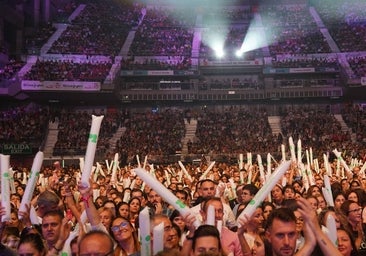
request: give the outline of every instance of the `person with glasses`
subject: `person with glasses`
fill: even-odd
[[[112,239],[109,235],[102,231],[98,230],[94,230],[87,233],[81,237],[79,244],[79,256],[110,256],[114,255],[114,243]]]
[[[340,209],[342,213],[346,216],[349,226],[350,231],[351,230],[353,237],[355,241],[356,247],[361,253],[361,251],[366,253],[366,248],[365,229],[365,225],[363,225],[362,220],[362,210],[363,208],[357,203],[351,200],[347,200],[341,205]]]
[[[174,236],[175,234],[173,230],[172,223],[167,215],[161,214],[157,214],[150,216],[150,222],[151,238],[152,236],[151,242],[154,238],[152,233],[154,228],[155,227],[161,223],[164,223],[164,227],[163,242],[164,250],[170,250],[174,248],[175,247],[175,243]],[[157,253],[159,252],[155,252],[153,253]]]
[[[113,220],[111,228],[112,235],[115,241],[117,242],[117,246],[114,252],[114,255],[125,256],[130,255],[128,256],[135,255],[140,255],[140,243],[139,243],[136,231],[128,219],[122,217],[118,217]]]

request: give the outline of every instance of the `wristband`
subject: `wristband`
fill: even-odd
[[[91,195],[86,195],[88,196],[82,196],[81,199],[85,204],[88,209],[89,207],[89,201],[88,201],[91,197]]]

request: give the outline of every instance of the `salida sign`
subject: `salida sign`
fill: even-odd
[[[30,154],[32,153],[32,149],[30,145],[26,144],[7,143],[3,143],[5,144],[1,144],[0,149],[1,153],[4,154],[8,155],[21,154]]]

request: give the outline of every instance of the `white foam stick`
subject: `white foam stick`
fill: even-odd
[[[331,241],[337,246],[337,232],[336,223],[334,217],[332,215],[328,214],[326,221],[326,226],[328,230],[328,236]]]
[[[133,180],[132,181],[130,185],[130,187],[132,190],[135,186],[136,180],[135,179]]]
[[[147,158],[147,154],[144,159],[143,168],[144,169],[146,169],[147,162],[148,156]]]
[[[365,174],[366,166],[366,160],[365,162],[361,168],[360,171],[360,172],[363,176]]]
[[[252,154],[253,153],[249,152],[247,154],[247,162],[248,166],[251,166],[252,164]]]
[[[309,165],[306,165],[307,176],[308,176],[309,181],[310,185],[315,185],[315,180],[313,176],[312,172]]]
[[[130,178],[129,177],[127,178],[123,178],[123,188],[128,188],[130,186],[131,182]]]
[[[330,181],[329,176],[325,174],[324,177],[324,182],[323,195],[326,194],[326,196],[325,197],[328,204],[328,206],[334,207],[334,203],[332,191]]]
[[[309,152],[308,150],[304,151],[306,152],[306,158],[307,164],[311,169],[311,164],[313,163],[310,163],[310,159]]]
[[[247,180],[247,184],[251,184],[252,180],[252,174],[253,176],[252,169],[251,167],[248,172]]]
[[[149,207],[145,207],[139,214],[139,228],[141,252],[141,256],[151,256],[151,239],[150,224]]]
[[[113,164],[111,179],[111,182],[112,184],[116,182],[117,180],[117,168],[119,164],[118,158],[119,160],[119,154],[117,153],[115,153]]]
[[[9,173],[9,167],[10,157],[11,156],[7,155],[0,154],[0,158],[1,178],[1,206],[4,207],[5,212],[1,217],[1,221],[3,222],[12,220],[11,219],[11,211],[10,194]]]
[[[309,148],[310,163],[311,165],[315,164],[313,162],[314,158],[313,160],[313,154],[312,147]]]
[[[259,169],[260,175],[261,180],[265,181],[264,169],[262,161],[261,155],[257,154],[257,160]]]
[[[340,162],[348,174],[351,173],[352,173],[352,172],[349,167],[346,163],[342,157],[340,152],[337,151],[337,149],[334,149],[333,152],[340,161]]]
[[[128,203],[130,199],[130,191],[126,190],[124,192],[123,198],[123,202],[124,202]]]
[[[336,165],[336,176],[339,177],[340,177],[340,159],[337,158],[336,162],[337,160]]]
[[[105,161],[108,172],[108,175],[110,173],[112,168],[112,164],[109,163],[108,159],[105,160]]]
[[[24,192],[21,203],[19,207],[19,211],[27,212],[25,211],[27,211],[26,206],[26,205],[30,206],[30,203],[33,197],[34,190],[38,179],[41,167],[43,162],[44,156],[43,152],[39,151],[36,155],[33,161],[30,174],[29,181]],[[19,216],[18,216],[20,220],[23,217]]]
[[[152,189],[162,197],[165,201],[171,205],[177,210],[179,211],[182,216],[184,216],[188,215],[191,211],[189,207],[187,206],[181,201],[169,190],[162,184],[143,169],[141,168],[136,168],[138,169],[134,169],[135,173]],[[195,225],[197,228],[200,224],[200,223],[196,221]]]
[[[107,177],[106,176],[101,165],[101,163],[100,165],[97,161],[96,163],[98,171],[98,173],[100,173],[103,177]]]
[[[286,160],[285,145],[283,144],[281,144],[281,148],[282,160],[281,159],[282,162],[286,161]]]
[[[12,168],[9,168],[9,179],[10,187],[10,191],[12,194],[16,193],[16,191],[14,181],[14,172]]]
[[[80,158],[79,159],[79,163],[80,171],[83,171],[84,167],[84,158],[82,157]]]
[[[193,180],[191,176],[190,175],[181,161],[178,161],[178,163],[181,168],[181,169],[186,177],[192,182]]]
[[[207,175],[211,170],[214,166],[215,165],[215,161],[211,162],[211,163],[205,171],[201,176],[199,179],[200,180],[205,179],[205,178]]]
[[[243,155],[241,152],[239,155],[239,170],[242,170],[244,166],[244,162]]]
[[[323,154],[323,157],[324,165],[327,175],[330,176],[332,175],[332,172],[331,172],[328,160],[328,156],[325,154]]]
[[[297,146],[297,159],[298,163],[301,163],[302,161],[302,154],[301,156],[302,152],[302,144],[300,139],[298,139]]]
[[[154,227],[153,230],[153,254],[155,255],[159,252],[163,251],[164,247],[164,241],[163,237],[164,233],[164,222],[161,222],[161,223]]]
[[[154,164],[149,165],[150,167],[150,174],[154,177],[156,178],[155,169],[154,168]]]
[[[207,208],[207,213],[206,224],[209,225],[215,226],[215,209],[213,205],[209,205]]]
[[[243,171],[240,171],[240,183],[243,184],[244,182],[244,175]]]
[[[221,237],[221,235],[223,225],[223,221],[222,220],[218,220],[217,223],[217,228],[220,234]]]
[[[91,176],[92,174],[93,176],[93,181],[96,182],[99,171],[95,166],[92,166]]]
[[[295,149],[295,144],[294,146],[293,138],[291,137],[289,137],[289,147],[291,155],[291,161],[296,162]]]
[[[243,218],[245,214],[248,218],[251,218],[257,208],[270,193],[273,188],[283,176],[285,172],[289,169],[291,162],[292,161],[286,161],[282,163],[281,163],[268,179],[265,184],[263,184],[262,188],[258,191],[254,197],[248,204],[241,214],[240,213],[239,218]]]
[[[271,154],[269,153],[267,153],[267,174],[271,174]]]
[[[137,165],[138,163],[138,168],[141,168],[141,163],[140,162],[139,155],[136,155]]]
[[[320,172],[318,159],[314,159],[313,161],[315,170],[316,170],[317,174],[319,174],[319,172]]]
[[[25,172],[23,172],[23,177],[22,184],[27,184],[27,173]]]
[[[91,177],[92,168],[94,160],[96,149],[101,123],[103,119],[104,116],[96,116],[92,115],[92,122],[88,140],[86,152],[85,157],[84,167],[82,171],[81,182],[81,183],[84,187],[88,187],[90,186],[89,181],[90,175]]]
[[[171,183],[170,182],[170,178],[167,170],[165,168],[164,172],[166,180],[167,185],[168,187]]]

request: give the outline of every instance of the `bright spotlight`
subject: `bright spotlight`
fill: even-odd
[[[242,57],[243,53],[244,52],[240,49],[238,50],[237,50],[235,54],[237,58],[238,56],[238,58]]]
[[[215,49],[216,56],[219,58],[220,58],[224,57],[224,53],[223,49]]]

